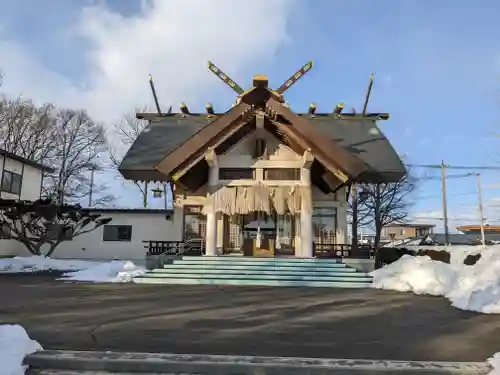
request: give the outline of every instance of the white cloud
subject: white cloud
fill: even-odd
[[[254,70],[255,64],[261,66],[275,58],[279,47],[290,42],[287,25],[293,13],[300,14],[297,2],[293,0],[143,0],[140,13],[130,17],[125,17],[105,7],[105,1],[86,1],[79,18],[72,27],[65,32],[66,37],[85,42],[81,47],[85,61],[86,70],[83,75],[85,83],[80,86],[74,83],[73,77],[66,77],[59,72],[47,69],[29,47],[17,43],[4,33],[0,37],[0,66],[6,74],[2,90],[11,95],[22,95],[33,99],[37,102],[51,102],[61,106],[87,109],[94,118],[105,123],[113,123],[126,112],[152,101],[147,79],[149,73],[153,74],[157,91],[164,111],[171,105],[175,106],[186,100],[191,109],[203,102],[216,100],[214,92],[228,93],[224,109],[229,108],[236,95],[207,70],[207,60],[212,60],[245,88],[249,86],[252,74],[262,73]],[[121,190],[122,198],[126,195],[127,206],[141,204],[137,194],[123,186]],[[61,59],[71,59],[75,57],[62,55]],[[51,40],[47,40],[46,48],[51,48]],[[240,81],[244,73],[246,79]]]
[[[286,0],[254,0],[250,1],[214,0],[154,0],[143,2],[141,13],[131,17],[125,17],[100,5],[88,6],[82,9],[81,17],[68,34],[83,37],[90,47],[85,53],[89,68],[86,72],[86,87],[79,87],[57,72],[47,70],[29,50],[11,41],[0,42],[1,64],[6,73],[4,90],[12,94],[22,94],[38,101],[51,101],[60,105],[85,108],[98,120],[109,121],[117,119],[125,111],[152,101],[147,81],[148,74],[152,72],[163,107],[177,105],[182,102],[210,101],[209,94],[215,87],[223,84],[207,71],[206,61],[210,58],[237,80],[241,73],[250,71],[253,65],[272,59],[281,45],[288,42],[287,23],[297,2]],[[241,86],[247,86],[249,82],[241,82]]]

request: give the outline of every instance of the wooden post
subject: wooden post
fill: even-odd
[[[351,229],[351,236],[352,236],[351,240],[352,250],[353,254],[357,254],[358,244],[357,238],[358,230],[357,232],[358,226],[358,209],[357,192],[357,188],[355,183],[351,183],[351,204],[352,208]]]

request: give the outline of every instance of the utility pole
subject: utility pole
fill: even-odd
[[[94,182],[94,178],[95,166],[92,166],[91,169],[90,182],[89,199],[88,203],[88,207],[91,207],[92,205],[92,199]]]
[[[481,241],[484,247],[486,244],[485,240],[484,225],[484,216],[483,212],[482,193],[481,186],[480,173],[476,173],[475,175],[476,177],[478,193],[478,201],[479,205],[478,205],[480,217],[480,219]]]
[[[447,165],[444,164],[444,161],[442,161],[440,166],[441,168],[442,191],[442,195],[443,215],[444,222],[445,240],[447,246],[450,242],[449,239],[448,219],[447,210],[446,188],[446,177],[445,170],[447,166]]]

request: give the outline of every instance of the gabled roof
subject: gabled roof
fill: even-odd
[[[267,76],[261,75],[254,76],[252,89],[244,91],[210,62],[208,67],[222,80],[238,93],[237,104],[221,116],[215,117],[203,126],[200,116],[192,118],[186,105],[180,106],[186,120],[165,120],[157,102],[158,116],[162,123],[177,121],[175,125],[165,126],[153,125],[157,118],[150,118],[151,123],[132,146],[119,167],[120,172],[127,178],[137,180],[170,180],[190,189],[196,189],[205,182],[208,174],[207,152],[223,153],[254,129],[264,128],[297,153],[310,155],[312,159],[311,170],[311,178],[318,187],[325,182],[331,192],[349,181],[366,182],[395,182],[405,174],[405,169],[391,145],[376,126],[372,118],[364,116],[359,117],[358,130],[348,124],[346,129],[340,130],[345,120],[337,118],[317,120],[293,113],[284,101],[283,93],[312,67],[312,61],[305,65],[277,90],[269,89]],[[336,108],[335,113],[339,115],[344,105]],[[150,78],[151,87],[156,100],[154,86]],[[207,111],[213,113],[213,109],[207,107]],[[314,107],[309,113],[314,114]],[[187,125],[179,126],[179,122]],[[160,153],[164,156],[159,160]]]
[[[405,173],[404,165],[388,140],[381,131],[376,124],[376,117],[365,117],[357,119],[344,119],[332,116],[300,114],[310,121],[311,125],[321,134],[328,138],[336,141],[351,153],[357,156],[369,166],[369,172],[360,177],[366,180],[388,179],[395,180]],[[150,122],[126,154],[119,168],[125,178],[135,180],[141,180],[146,178],[150,180],[165,180],[166,176],[157,171],[153,166],[162,160],[169,154],[211,121],[212,119],[205,116],[190,115],[171,115],[156,118]]]
[[[46,172],[52,172],[55,170],[54,169],[50,167],[26,158],[20,156],[2,149],[0,149],[0,155],[4,155],[3,156],[20,162]]]
[[[154,166],[194,134],[209,123],[212,119],[210,118],[197,116],[189,117],[169,116],[150,121],[149,123],[130,148],[123,159],[118,169],[126,179],[137,180],[162,181],[168,177],[162,174],[154,168]]]

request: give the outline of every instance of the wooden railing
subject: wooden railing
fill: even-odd
[[[190,255],[202,255],[204,252],[204,241],[200,240],[182,241],[174,241],[152,240],[141,241],[146,245],[144,247],[147,251],[147,255],[177,254]]]
[[[358,245],[357,249],[353,249],[352,244],[323,244],[315,243],[313,247],[313,255],[317,258],[354,258],[369,259],[374,256],[374,249],[367,245]]]
[[[185,241],[171,241],[151,240],[143,241],[145,249],[147,250],[147,255],[178,254],[189,255],[200,255],[204,254],[204,241],[200,239]],[[351,244],[323,244],[315,243],[313,247],[313,256],[317,258],[354,258],[369,259],[374,257],[374,250],[372,247],[365,245],[358,245],[357,249],[353,249]]]

